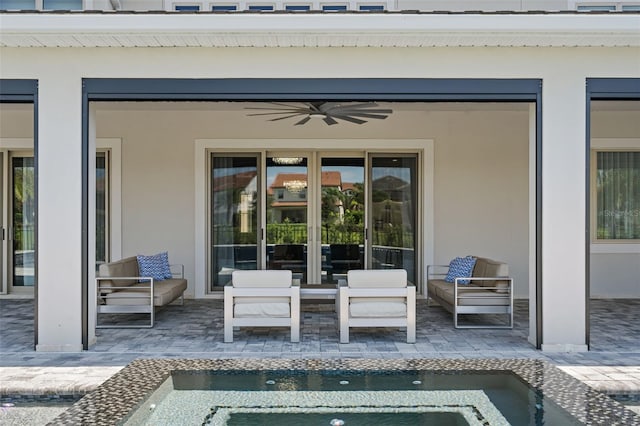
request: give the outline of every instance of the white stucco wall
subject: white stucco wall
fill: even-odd
[[[528,111],[521,106],[519,111],[500,110],[496,111],[423,111],[397,112],[383,122],[370,122],[362,126],[343,124],[338,130],[317,122],[302,129],[288,124],[279,126],[266,124],[262,118],[246,117],[244,111],[217,111],[185,110],[161,111],[127,110],[131,104],[121,107],[113,104],[97,113],[97,137],[122,137],[123,163],[123,256],[155,252],[169,248],[171,260],[185,264],[187,277],[190,283],[189,294],[194,295],[194,218],[196,214],[193,195],[194,153],[194,140],[207,137],[225,140],[257,138],[255,150],[269,149],[268,143],[260,144],[259,139],[290,140],[290,133],[299,133],[301,137],[292,141],[298,149],[318,149],[314,142],[304,142],[312,135],[346,139],[341,149],[363,152],[369,148],[368,139],[434,139],[435,151],[435,205],[424,207],[435,209],[435,235],[428,236],[435,247],[435,263],[446,263],[457,255],[471,253],[503,259],[509,262],[516,280],[518,297],[527,297],[528,287],[528,191],[528,122]]]
[[[635,48],[495,48],[280,48],[272,49],[248,48],[212,49],[200,48],[82,49],[2,48],[1,78],[35,78],[41,80],[41,107],[40,146],[48,159],[40,166],[41,202],[48,206],[40,209],[41,240],[49,241],[39,246],[39,268],[46,280],[48,304],[80,308],[75,295],[81,280],[78,262],[80,255],[80,237],[77,219],[79,212],[80,116],[79,118],[81,77],[195,78],[256,77],[312,77],[333,78],[356,77],[437,78],[539,78],[543,80],[543,138],[544,142],[543,161],[543,333],[547,349],[584,349],[585,333],[584,306],[580,302],[585,297],[584,220],[584,197],[585,77],[637,77],[640,50]],[[40,322],[58,328],[57,332],[45,327],[41,333],[62,344],[80,341],[80,324],[77,315],[61,316],[59,312],[46,309],[39,313]],[[52,164],[63,160],[68,166],[62,175]],[[69,278],[63,281],[53,278],[62,267]],[[67,189],[63,192],[58,191],[55,200],[46,194],[62,187]],[[567,307],[566,300],[576,300],[576,306]],[[72,230],[68,235],[51,228]],[[177,159],[176,167],[181,167],[181,160]]]

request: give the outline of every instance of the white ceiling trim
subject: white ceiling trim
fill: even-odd
[[[539,46],[566,47],[613,47],[640,46],[640,15],[620,14],[595,15],[565,14],[451,14],[422,14],[340,15],[318,14],[303,15],[275,14],[202,15],[93,14],[22,14],[0,14],[0,46],[5,47],[346,47],[423,47],[476,46],[535,47]]]

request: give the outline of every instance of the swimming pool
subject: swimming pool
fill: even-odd
[[[348,360],[195,360],[150,359],[135,361],[55,420],[67,424],[210,424],[214,425],[289,424],[327,424],[334,419],[343,420],[345,425],[362,424],[440,424],[444,425],[491,424],[554,425],[573,424],[640,425],[640,418],[620,404],[581,383],[544,361],[530,360]]]

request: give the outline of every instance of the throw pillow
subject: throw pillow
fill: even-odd
[[[471,256],[463,257],[457,257],[451,261],[447,275],[444,281],[454,283],[456,278],[463,277],[471,277],[476,262],[476,258]],[[459,284],[469,284],[470,280],[458,280]]]
[[[137,259],[138,263],[140,276],[149,276],[155,278],[153,279],[159,281],[173,277],[170,270],[167,252],[162,252],[155,255],[148,256],[142,255],[137,255]]]

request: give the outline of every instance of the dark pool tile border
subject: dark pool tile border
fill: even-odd
[[[458,370],[511,371],[523,381],[535,388],[543,391],[545,396],[560,406],[586,425],[608,425],[640,426],[640,416],[627,409],[621,404],[570,376],[546,361],[525,359],[474,359],[470,360],[448,359],[303,359],[299,360],[281,359],[138,359],[131,363],[54,420],[51,424],[62,425],[114,425],[123,421],[131,411],[139,405],[164,381],[168,378],[172,370],[363,370],[425,370],[454,371]]]

